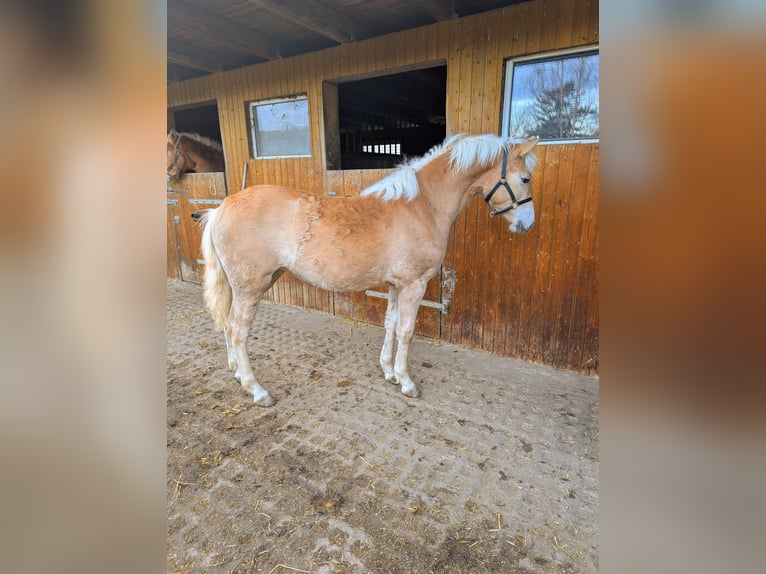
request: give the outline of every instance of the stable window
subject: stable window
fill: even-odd
[[[323,90],[326,165],[328,170],[383,169],[395,167],[407,157],[419,156],[444,140],[446,131],[446,64],[432,64],[427,67],[419,67],[400,72],[372,77],[344,79],[324,82]]]
[[[253,158],[305,157],[311,155],[311,146],[307,96],[290,97],[265,101],[251,102],[249,106],[251,132],[251,149]]]
[[[506,64],[505,89],[502,129],[502,135],[523,138],[534,136],[539,137],[542,142],[572,143],[597,140],[599,136],[599,53],[597,49],[561,52],[541,57],[508,60]]]

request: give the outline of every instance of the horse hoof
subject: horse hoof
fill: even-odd
[[[384,377],[386,381],[390,383],[395,385],[399,383],[398,382],[395,374],[385,374]]]
[[[421,396],[420,390],[415,386],[413,386],[409,388],[404,388],[402,389],[402,393],[406,396],[413,398],[417,398]]]
[[[254,397],[254,403],[259,406],[264,407],[269,407],[275,404],[276,401],[267,393],[266,394],[258,397]]]

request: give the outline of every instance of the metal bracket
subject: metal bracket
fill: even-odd
[[[224,200],[216,199],[189,199],[186,201],[190,204],[214,205],[220,205]]]
[[[423,300],[420,302],[420,306],[435,308],[442,312],[442,313],[446,313],[448,309],[448,306],[442,303],[427,300]],[[387,293],[380,292],[372,290],[366,290],[365,293],[368,296],[386,299],[390,298]]]

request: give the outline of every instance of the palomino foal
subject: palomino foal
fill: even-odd
[[[271,406],[275,401],[257,382],[251,367],[247,349],[249,329],[263,295],[285,271],[320,288],[338,291],[357,291],[387,283],[389,295],[380,363],[386,380],[400,384],[403,394],[417,398],[421,393],[407,370],[408,350],[413,334],[417,312],[429,279],[439,270],[445,255],[450,229],[458,214],[472,197],[481,194],[494,215],[503,215],[512,233],[526,233],[534,223],[534,209],[530,192],[530,176],[536,162],[532,149],[537,142],[512,142],[493,135],[471,136],[457,135],[434,148],[423,157],[405,164],[354,198],[332,198],[272,185],[257,185],[227,197],[219,208],[206,212],[202,244],[205,266],[205,300],[218,328],[224,330],[230,367],[258,406]]]

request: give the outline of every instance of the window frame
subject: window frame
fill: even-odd
[[[291,158],[308,158],[313,157],[313,149],[311,137],[311,122],[310,107],[307,93],[293,95],[246,102],[246,107],[248,115],[248,119],[250,138],[251,159],[256,160],[286,159]],[[308,136],[309,154],[265,155],[259,156],[256,135],[256,119],[255,108],[266,105],[300,101],[306,100],[306,110],[308,122]]]
[[[504,72],[503,101],[501,123],[501,135],[506,138],[511,137],[510,130],[510,123],[512,98],[514,66],[521,63],[540,62],[559,59],[589,53],[595,53],[599,55],[599,71],[600,69],[600,46],[597,44],[561,50],[558,50],[517,57],[509,57],[504,64]],[[588,144],[600,142],[600,110],[599,108],[599,136],[584,138],[553,139],[547,140],[540,139],[538,145]]]

